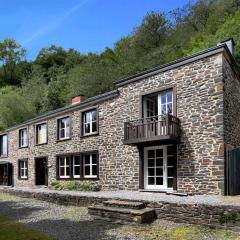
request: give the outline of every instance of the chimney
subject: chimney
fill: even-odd
[[[234,49],[235,43],[233,39],[234,38],[229,38],[229,39],[222,41],[217,45],[219,45],[226,44],[228,48],[232,55],[234,55]]]
[[[81,96],[77,96],[73,98],[72,97],[71,103],[72,105],[77,104],[83,101],[84,100],[84,96],[82,94]]]

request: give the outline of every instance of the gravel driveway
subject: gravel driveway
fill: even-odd
[[[38,200],[13,196],[5,193],[0,193],[0,215],[9,217],[15,220],[28,225],[34,229],[48,234],[59,240],[89,240],[87,239],[96,240],[106,240],[110,239],[123,240],[130,240],[143,239],[139,236],[126,233],[126,226],[100,220],[94,219],[87,214],[87,208],[83,207],[64,206]],[[191,227],[191,225],[174,223],[169,221],[157,220],[151,225],[145,225],[148,231],[149,227],[157,227],[161,232],[161,228],[166,228],[168,229],[182,227]],[[216,239],[214,238],[209,238],[205,236],[203,239]],[[136,227],[135,231],[141,229]],[[159,239],[158,237],[153,239]]]

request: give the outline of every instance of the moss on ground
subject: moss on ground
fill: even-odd
[[[53,240],[54,238],[49,236],[45,234],[34,230],[30,228],[23,224],[19,223],[16,222],[5,217],[0,216],[0,240]]]
[[[7,201],[14,202],[18,199],[17,198],[16,196],[1,192],[0,193],[0,201]]]
[[[123,235],[132,235],[137,237],[137,239],[152,240],[159,240],[157,239],[166,240],[177,240],[181,239],[188,240],[201,240],[205,239],[218,240],[240,240],[240,237],[239,237],[234,234],[227,231],[221,230],[215,230],[208,228],[192,226],[186,227],[181,227],[163,228],[156,226],[127,226],[129,227],[124,227],[117,229],[115,229],[115,231]]]

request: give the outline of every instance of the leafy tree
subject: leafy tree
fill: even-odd
[[[8,127],[15,125],[28,119],[34,116],[35,114],[34,109],[31,102],[27,101],[26,100],[20,93],[18,89],[15,87],[7,86],[9,87],[1,88],[0,91],[0,130],[2,130]]]
[[[20,84],[20,80],[16,74],[16,67],[19,62],[24,58],[26,51],[24,48],[13,39],[9,38],[6,39],[0,42],[0,63],[2,64],[1,75],[2,83],[5,84],[16,85]]]

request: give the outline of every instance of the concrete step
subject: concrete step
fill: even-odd
[[[134,209],[141,209],[145,208],[145,204],[140,202],[127,201],[119,200],[107,200],[109,201],[104,201],[103,204],[104,206],[113,207],[125,208]]]
[[[120,223],[130,223],[128,222],[137,223],[149,223],[156,219],[156,215],[155,210],[151,208],[137,209],[124,208],[120,207],[99,206],[91,206],[89,207],[88,208],[88,213],[91,215],[107,220],[109,220]]]

